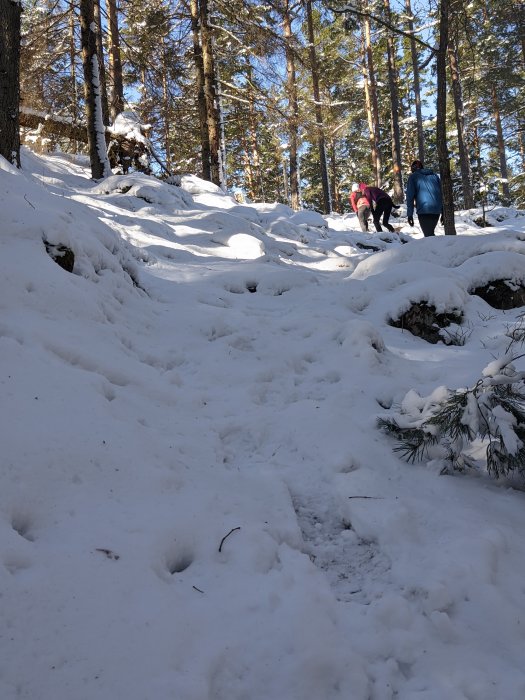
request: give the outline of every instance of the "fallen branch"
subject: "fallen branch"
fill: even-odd
[[[141,161],[142,156],[146,156],[148,160],[150,155],[155,159],[164,171],[168,172],[158,157],[152,150],[147,134],[148,128],[143,125],[138,125],[141,135],[135,138],[132,133],[123,133],[111,126],[105,126],[105,135],[111,167],[115,168],[121,164],[125,173],[132,166],[139,171],[149,173],[149,166]],[[75,122],[67,118],[24,107],[20,110],[19,121],[21,128],[37,131],[38,135],[42,137],[52,136],[66,138],[82,143],[88,143],[87,127],[82,121]]]
[[[80,142],[87,143],[87,127],[81,123],[75,122],[64,118],[52,116],[44,112],[22,108],[20,111],[19,118],[20,127],[31,129],[41,129],[40,133],[44,135],[51,134],[72,139]]]

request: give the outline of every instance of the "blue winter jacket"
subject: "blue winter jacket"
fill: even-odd
[[[441,214],[443,205],[440,178],[434,171],[428,168],[425,168],[414,171],[408,178],[406,194],[407,204],[407,217],[413,217],[414,207],[414,200],[418,214]]]

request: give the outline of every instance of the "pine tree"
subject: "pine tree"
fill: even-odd
[[[480,380],[471,388],[452,391],[441,388],[426,398],[417,397],[413,391],[408,394],[400,411],[391,416],[379,418],[379,427],[397,438],[399,445],[394,449],[410,462],[427,458],[441,459],[442,473],[477,466],[469,452],[473,442],[478,439],[484,442],[486,451],[485,466],[489,474],[497,478],[515,471],[525,476],[525,372],[517,372],[513,363],[517,356],[508,354],[486,367]],[[517,330],[523,336],[523,328]]]

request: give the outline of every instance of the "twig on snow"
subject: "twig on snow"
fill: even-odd
[[[218,551],[221,552],[223,544],[228,537],[234,532],[241,529],[240,527],[234,527],[236,528],[232,528],[222,539],[219,546]]]
[[[382,500],[385,498],[384,497],[364,496],[348,496],[349,499],[367,499]]]
[[[112,551],[112,550],[104,548],[96,548],[96,551],[105,554],[107,558],[114,560],[118,560],[121,556],[117,554]]]

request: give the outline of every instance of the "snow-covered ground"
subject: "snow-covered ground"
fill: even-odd
[[[433,463],[406,464],[393,451],[393,440],[378,430],[376,420],[413,390],[423,397],[439,387],[470,387],[509,344],[508,332],[524,310],[497,311],[468,291],[499,276],[525,280],[525,215],[507,208],[491,212],[493,228],[478,229],[472,222],[480,212],[465,212],[457,217],[458,236],[429,239],[407,226],[398,234],[361,234],[355,216],[325,218],[278,204],[242,205],[195,177],[184,177],[180,188],[142,175],[114,176],[94,185],[83,161],[61,156],[38,157],[24,150],[22,173],[0,160],[0,378],[2,389],[0,512],[0,698],[12,700],[522,700],[525,695],[525,497],[517,481],[493,480],[483,471],[441,476]],[[442,311],[463,310],[465,345],[432,345],[387,323],[422,298]],[[71,247],[76,257],[72,275],[47,256],[43,242]]]

